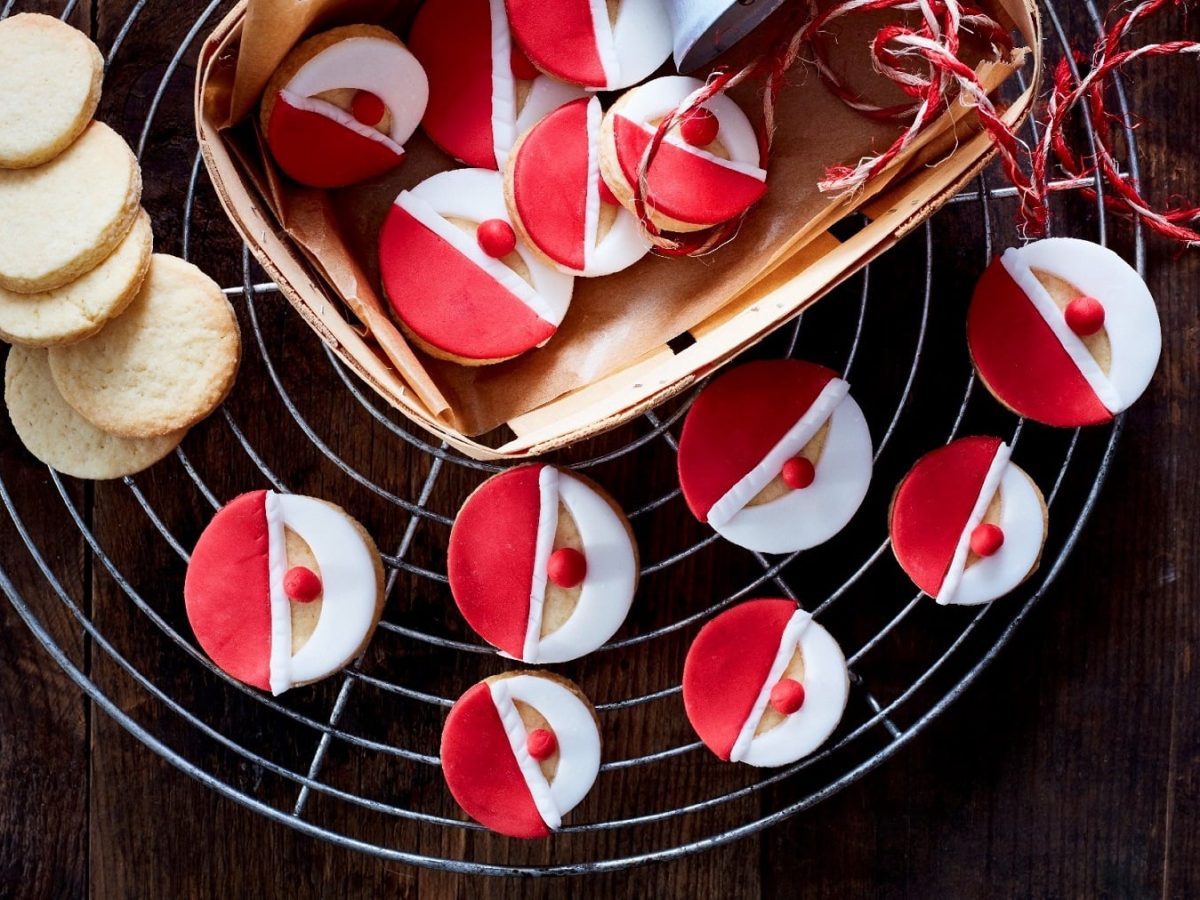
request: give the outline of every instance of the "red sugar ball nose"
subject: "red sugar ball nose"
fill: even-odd
[[[812,462],[804,457],[795,457],[787,461],[782,468],[781,475],[782,479],[787,486],[794,490],[799,490],[810,486],[815,479],[815,468]]]
[[[986,523],[978,526],[974,529],[970,537],[969,543],[971,551],[980,557],[988,557],[996,553],[1002,546],[1004,542],[1004,533],[1000,527],[991,523]]]
[[[539,71],[519,48],[513,46],[510,57],[510,66],[513,76],[518,79],[527,81],[535,79],[540,73]]]
[[[535,728],[527,734],[527,750],[535,760],[542,761],[553,755],[557,748],[557,741],[553,732],[543,728]]]
[[[514,251],[516,244],[516,236],[511,226],[505,221],[501,219],[489,219],[480,223],[477,229],[477,239],[480,246],[488,256],[499,259]]]
[[[374,127],[382,120],[386,112],[386,105],[378,96],[368,91],[358,90],[351,100],[351,112],[358,121],[368,126]]]
[[[322,592],[322,584],[320,578],[309,568],[302,566],[296,566],[286,572],[283,581],[284,590],[288,597],[296,602],[307,603],[316,599]]]
[[[1074,333],[1080,336],[1088,336],[1096,333],[1103,327],[1105,319],[1105,309],[1099,300],[1087,295],[1074,298],[1068,304],[1064,313],[1067,324]]]
[[[772,687],[770,694],[770,705],[782,715],[791,715],[801,708],[805,699],[805,691],[802,683],[790,678],[783,678]]]
[[[578,550],[568,547],[564,547],[554,551],[550,556],[547,565],[547,577],[555,584],[566,589],[574,588],[581,583],[586,575],[587,565],[585,556]]]
[[[715,141],[719,132],[720,125],[716,116],[708,109],[701,107],[688,114],[683,120],[680,126],[680,133],[684,141],[693,146],[704,147]]]

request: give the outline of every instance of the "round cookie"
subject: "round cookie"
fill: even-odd
[[[845,658],[835,639],[792,600],[762,599],[744,602],[720,614],[703,627],[688,650],[681,687],[687,716],[702,742],[721,759],[761,767],[783,766],[809,755],[826,741],[841,720],[849,695],[849,678]]]
[[[108,321],[120,315],[134,299],[149,268],[153,246],[153,235],[149,217],[143,210],[124,239],[111,254],[94,269],[62,287],[35,294],[20,294],[0,288],[0,339],[29,346],[45,347],[83,340],[100,331]]]
[[[599,174],[599,134],[603,113],[598,97],[578,99],[557,109],[523,135],[510,153],[505,170],[505,198],[513,224],[529,246],[561,270],[580,276],[601,276],[623,270],[643,257],[651,248],[636,217],[617,202]]]
[[[60,287],[82,276],[103,261],[126,236],[139,212],[142,181],[136,159],[125,141],[104,123],[92,122],[77,140],[60,155],[43,165],[26,169],[0,170],[0,288],[23,293],[36,293]]]
[[[215,282],[194,265],[171,256],[154,253],[148,273],[137,296],[124,313],[87,341],[50,348],[50,364],[55,381],[67,402],[91,422],[111,433],[132,437],[150,437],[190,427],[213,411],[231,390],[240,360],[240,333],[232,307]]]
[[[72,409],[61,397],[51,375],[46,349],[18,347],[9,350],[5,374],[5,400],[16,434],[30,453],[51,468],[74,477],[95,480],[112,479],[134,474],[149,467],[170,453],[184,438],[186,430],[146,439],[118,437],[98,429]]]
[[[293,49],[275,72],[264,91],[259,121],[274,160],[286,174],[298,182],[317,188],[340,188],[383,174],[403,162],[404,145],[419,124],[428,100],[428,81],[420,64],[402,42],[386,29],[371,25],[348,25],[313,36]]]
[[[1040,490],[1026,473],[1010,461],[1011,450],[1001,439],[992,437],[965,437],[930,452],[917,462],[897,487],[889,515],[889,534],[897,561],[918,587],[941,604],[974,605],[988,602],[1013,590],[1036,570],[1047,533],[1047,509]]]
[[[0,22],[0,168],[23,168],[37,166],[52,159],[64,150],[79,136],[93,116],[100,98],[103,73],[103,59],[97,47],[86,35],[52,16],[23,12]]]
[[[534,65],[557,78],[594,90],[617,90],[642,81],[662,65],[672,51],[672,30],[665,4],[658,0],[557,0],[552,5],[540,0],[505,0],[512,36]]]
[[[561,827],[563,817],[585,797],[600,771],[601,740],[594,707],[571,681],[542,672],[524,671],[497,675],[478,683],[461,696],[450,711],[443,728],[440,751],[442,771],[452,795],[466,813],[491,830],[514,838],[542,838]]]
[[[659,229],[677,232],[697,231],[738,217],[766,193],[766,171],[762,168],[758,138],[746,114],[726,94],[717,94],[694,112],[688,121],[677,122],[665,136],[647,172],[645,199],[648,217]],[[705,85],[699,79],[667,75],[625,92],[607,113],[602,124],[600,164],[602,174],[617,200],[636,213],[633,191],[644,155],[664,117],[689,103],[691,97]]]
[[[1069,238],[1052,238],[1008,250],[991,263],[976,287],[968,315],[967,336],[972,359],[983,382],[1001,403],[1021,415],[1052,426],[1071,427],[1109,422],[1139,398],[1153,377],[1161,350],[1161,328],[1154,300],[1139,274],[1116,253],[1093,242]]]
[[[470,366],[501,362],[544,344],[556,333],[570,303],[574,279],[550,266],[515,236],[505,205],[500,173],[482,169],[457,169],[434,175],[410,190],[401,192],[389,211],[380,232],[379,259],[382,285],[396,315],[408,334],[429,354]]]
[[[808,362],[786,359],[750,362],[723,374],[704,389],[688,412],[680,437],[677,461],[681,489],[691,511],[729,541],[752,550],[773,553],[793,552],[823,543],[846,526],[865,498],[871,479],[873,460],[871,434],[861,410],[848,392],[849,386],[830,369]]]
[[[239,496],[220,509],[200,536],[189,561],[184,588],[187,617],[200,645],[218,667],[240,681],[277,695],[292,687],[318,681],[343,668],[365,648],[381,615],[384,599],[384,574],[379,551],[363,527],[340,507],[312,497],[261,490]]]
[[[620,628],[631,606],[638,579],[638,555],[629,525],[616,503],[597,486],[565,470],[541,463],[509,469],[488,479],[468,497],[455,520],[449,540],[447,571],[453,598],[470,625],[504,655],[530,663],[556,663],[578,658],[598,648]]]

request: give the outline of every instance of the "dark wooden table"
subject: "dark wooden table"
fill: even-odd
[[[1200,286],[1200,257],[1152,238],[1146,267],[1164,319],[1164,363],[1146,398],[1130,413],[1114,468],[1090,523],[1061,576],[1009,645],[961,699],[885,765],[818,806],[763,834],[702,855],[589,881],[488,881],[406,867],[328,845],[251,813],[182,773],[138,742],[90,701],[49,658],[6,602],[0,602],[0,895],[33,897],[366,896],[504,896],[614,894],[641,896],[800,896],[1193,897],[1200,894],[1200,675],[1194,658],[1200,637],[1196,515],[1199,473],[1196,296]],[[16,505],[63,586],[122,650],[147,671],[169,671],[178,660],[132,625],[125,600],[87,551],[46,473],[19,450],[6,419],[0,427],[0,470]],[[1155,196],[1200,196],[1200,91],[1193,61],[1135,70],[1131,96],[1148,123],[1140,136],[1143,173]],[[109,74],[101,115],[136,144],[161,77],[202,4],[150,1]],[[193,45],[164,96],[143,157],[159,248],[181,252],[181,207],[195,160],[187,102],[195,54]],[[0,516],[0,562],[79,665],[123,707],[156,721],[168,718],[113,668],[57,605],[7,517]],[[147,548],[145,517],[122,486],[66,484],[65,491],[134,583],[152,590],[162,577],[178,580],[179,563],[162,547]],[[424,472],[408,451],[345,419],[327,377],[298,400],[316,429],[396,491],[411,496]],[[241,280],[239,246],[206,191],[203,177],[188,240],[204,259],[225,259],[215,276],[228,285]],[[253,412],[269,391],[261,364],[247,363],[233,401],[254,446],[277,446],[299,435]],[[166,465],[141,480],[188,542],[208,514],[190,490],[172,492],[180,473]],[[199,428],[193,451],[219,497],[255,483],[236,462],[223,469],[229,435],[219,425]],[[82,0],[70,18],[109,50],[133,1]],[[302,444],[273,460],[279,472],[340,497],[353,487],[322,471]],[[440,481],[431,505],[449,512],[474,480],[457,474]],[[214,719],[247,723],[218,699],[176,683],[174,695],[215,704]],[[1200,36],[1195,23],[1173,14],[1145,37]],[[604,471],[608,482],[645,477],[634,454]],[[282,331],[297,327],[290,311],[265,301],[258,309]],[[617,735],[616,757],[644,749],[638,736]],[[678,574],[681,589],[713,574],[695,566]],[[644,847],[618,833],[609,852],[636,853]],[[381,529],[390,524],[361,498],[368,524]],[[183,749],[199,741],[185,728],[170,734]],[[658,559],[658,539],[642,536],[644,554]],[[971,283],[965,274],[945,290],[962,295]],[[435,745],[431,728],[416,725],[424,746]],[[454,853],[444,838],[425,851]]]

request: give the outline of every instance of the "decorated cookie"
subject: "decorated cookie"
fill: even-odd
[[[470,625],[505,655],[531,663],[557,663],[584,656],[608,640],[624,621],[634,596],[638,575],[638,554],[628,523],[614,501],[594,484],[555,466],[536,464],[509,469],[487,480],[467,499],[454,522],[448,549],[448,578],[455,601]]]
[[[700,230],[738,217],[763,196],[766,190],[766,172],[761,166],[759,142],[750,121],[733,100],[719,93],[668,132],[646,173],[647,216],[662,230],[681,232]],[[656,132],[658,124],[666,115],[685,105],[704,82],[689,77],[671,76],[656,79],[625,93],[608,112],[602,124],[600,163],[602,174],[615,197],[630,210],[635,210],[633,189],[645,153]]]
[[[430,95],[422,126],[437,146],[471,167],[501,169],[517,137],[554,109],[584,95],[582,89],[540,74],[519,50],[512,48],[503,0],[426,0],[419,10],[410,35],[410,45],[428,74]]]
[[[554,335],[570,303],[574,279],[547,264],[516,236],[505,206],[501,175],[484,169],[458,169],[434,175],[411,190],[401,192],[388,213],[380,234],[380,271],[384,290],[401,324],[423,349],[435,356],[472,366],[500,362],[544,344]]]
[[[1161,350],[1161,329],[1154,300],[1136,271],[1112,251],[1089,241],[1056,237],[1008,250],[991,264],[977,286],[968,315],[968,341],[974,363],[988,390],[1016,413],[1049,425],[1069,427],[1108,422],[1139,398],[1154,374]]]
[[[383,174],[403,162],[404,145],[418,125],[426,108],[430,88],[423,69],[403,43],[386,29],[371,25],[348,25],[315,36],[294,47],[265,88],[259,119],[272,155],[281,169],[296,181],[318,188],[343,187]]]
[[[682,686],[685,709],[692,726],[706,746],[723,760],[763,767],[784,766],[810,754],[828,739],[839,723],[847,702],[849,686],[848,672],[843,653],[831,635],[791,600],[761,599],[742,603],[714,618],[701,629],[688,652],[685,663]]]
[[[594,90],[614,90],[627,87],[645,79],[665,62],[672,50],[672,31],[665,4],[659,0],[559,0],[549,5],[544,0],[505,0],[512,36],[532,63],[544,72],[566,81]]]
[[[262,490],[241,495],[222,507],[202,533],[189,561],[184,589],[187,616],[200,645],[218,667],[240,681],[277,695],[292,687],[317,681],[341,669],[361,652],[374,630],[384,602],[382,563],[375,544],[359,523],[337,506],[315,498]]]
[[[598,774],[601,756],[601,739],[593,707],[576,685],[565,679],[540,672],[512,672],[480,681],[459,698],[449,713],[442,732],[440,755],[443,773],[451,793],[466,813],[493,831],[517,838],[542,838],[561,826],[562,818],[586,796]]]
[[[95,44],[84,34],[54,17],[40,14],[22,13],[0,22],[0,168],[23,168],[44,164],[63,151],[79,136],[93,116],[100,98],[104,61]]]
[[[702,391],[686,417],[679,442],[678,465],[681,488],[692,513],[734,544],[762,552],[781,553],[809,548],[829,539],[847,524],[868,492],[873,462],[871,436],[863,414],[848,392],[849,386],[830,369],[808,362],[787,359],[751,362],[725,373]]]
[[[126,236],[140,212],[141,176],[135,157],[123,139],[103,123],[93,122],[74,143],[52,160],[34,168],[8,170],[0,168],[0,287],[14,292],[37,293],[62,287],[99,265]]]
[[[1029,476],[1010,461],[1010,448],[998,437],[961,438],[922,457],[899,484],[893,499],[889,527],[892,547],[899,563],[916,585],[940,604],[974,605],[987,602],[1010,592],[1036,570],[1046,535],[1047,511],[1041,492]]]
[[[599,135],[603,113],[597,97],[574,100],[549,115],[520,138],[509,157],[505,172],[505,197],[514,225],[529,245],[557,267],[574,275],[599,276],[625,269],[644,256],[650,246],[636,217],[618,203],[599,174]]]

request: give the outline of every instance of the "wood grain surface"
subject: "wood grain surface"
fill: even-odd
[[[1158,377],[1128,418],[1112,472],[1089,524],[1054,586],[967,693],[886,763],[820,804],[756,836],[677,861],[580,880],[487,879],[434,872],[342,849],[261,817],[183,773],[138,741],[86,696],[45,652],[9,604],[0,600],[0,897],[563,897],[579,895],[657,897],[1194,897],[1200,895],[1200,678],[1194,662],[1200,631],[1196,504],[1200,501],[1200,388],[1196,317],[1200,256],[1150,239],[1146,269],[1164,319],[1164,358]],[[239,766],[97,645],[48,585],[43,566],[122,658],[218,732],[235,733],[248,747],[303,771],[314,749],[313,732],[279,716],[256,717],[256,701],[220,685],[182,655],[130,596],[188,635],[179,605],[163,589],[180,582],[184,563],[168,543],[152,534],[136,494],[121,484],[57,483],[21,450],[6,419],[0,424],[0,475],[39,558],[29,554],[16,523],[0,514],[0,564],[75,666],[157,737],[246,792],[289,807],[297,790],[247,762]],[[343,390],[295,314],[268,297],[253,305],[275,373],[249,348],[230,414],[276,475],[351,507],[391,553],[408,522],[396,508],[324,460],[300,425],[281,416],[272,374],[281,378],[309,430],[392,493],[416,498],[430,473],[430,458],[375,428],[362,410],[347,411]],[[200,256],[223,285],[242,282],[241,246],[222,216],[201,169],[186,235],[183,205],[196,163],[188,100],[202,27],[179,60],[172,57],[206,7],[194,0],[149,0],[108,73],[100,115],[137,146],[150,116],[142,159],[158,248]],[[1143,178],[1155,197],[1200,197],[1200,84],[1193,62],[1164,62],[1131,71],[1131,99],[1146,123],[1139,134]],[[361,838],[438,855],[552,863],[548,848],[364,814],[316,795],[306,813]],[[321,777],[338,788],[452,815],[435,768],[371,763],[335,745]],[[740,773],[681,760],[678,765],[611,774],[609,795],[587,799],[588,820],[627,813],[623,799],[707,795],[747,783]],[[185,444],[191,462],[218,498],[264,484],[220,415],[201,425]],[[136,480],[169,532],[188,548],[212,511],[173,459]],[[440,717],[434,712],[385,698],[353,707],[342,727],[386,742],[401,727],[406,747],[436,748]],[[676,683],[684,642],[666,649],[636,648],[605,670],[581,664],[579,679],[616,678],[628,694]],[[421,688],[442,656],[388,633],[374,641],[363,670]],[[697,554],[654,587],[667,622],[691,592],[740,583],[717,556]],[[606,754],[616,759],[691,740],[685,726],[665,715],[634,717],[607,736]],[[934,249],[943,295],[964,298],[980,268],[978,242],[942,229]],[[603,481],[644,500],[673,479],[669,456],[630,454],[603,468]],[[111,49],[135,0],[83,0],[69,20]],[[670,821],[659,828],[605,832],[591,848],[604,856],[637,854],[691,834]],[[659,559],[703,533],[695,524],[662,519],[638,529],[643,559]],[[418,621],[443,621],[445,595],[402,573],[392,591]],[[479,480],[475,473],[448,465],[438,476],[429,507],[448,516]],[[408,559],[435,567],[447,530],[424,522],[414,533]],[[924,262],[919,238],[904,243],[885,260],[894,278],[920,278]],[[708,822],[710,831],[780,806],[770,793],[740,801]],[[331,678],[294,707],[324,722],[342,682]],[[1181,11],[1162,18],[1145,39],[1200,35]],[[903,440],[920,447],[934,416],[917,405],[905,423]],[[114,581],[71,518],[74,510],[128,584]],[[457,674],[464,686],[497,668],[492,658],[469,657]],[[1060,2],[1076,35],[1090,27],[1081,4]],[[230,7],[217,3],[208,24]],[[570,856],[575,838],[557,845]]]

